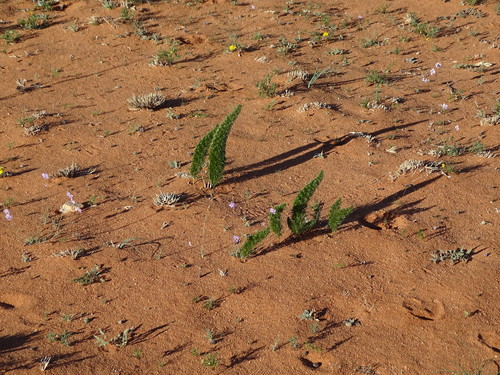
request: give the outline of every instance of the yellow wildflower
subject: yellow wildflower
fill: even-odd
[[[231,44],[228,49],[232,52],[237,49],[237,46],[233,44]]]
[[[325,31],[326,32],[323,32],[322,36],[324,37],[328,37],[329,36],[329,32]]]
[[[4,173],[4,168],[2,167],[0,167],[0,175],[1,177]]]

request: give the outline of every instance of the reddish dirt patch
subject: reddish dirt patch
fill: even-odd
[[[471,369],[483,360],[488,375],[498,373],[500,345],[498,214],[499,210],[498,147],[498,114],[499,8],[492,0],[476,6],[461,5],[459,1],[318,2],[154,1],[106,9],[99,0],[62,2],[50,10],[34,10],[32,1],[0,1],[1,87],[0,201],[13,217],[0,225],[0,374],[38,374],[41,358],[51,357],[46,370],[52,374],[210,374],[210,360],[217,365],[212,373],[253,374],[434,374],[441,370]],[[238,249],[232,235],[242,237],[265,227],[270,207],[286,202],[288,213],[296,193],[322,169],[326,176],[313,197],[328,207],[339,198],[356,208],[335,234],[319,227],[301,239],[268,237],[245,263],[230,255]],[[188,171],[195,143],[240,103],[244,107],[227,142],[227,164],[223,182],[213,190],[181,174]],[[168,100],[156,111],[128,111],[127,99],[134,95],[160,91]],[[430,261],[435,250],[474,250],[469,262]],[[159,192],[184,193],[184,200],[174,207],[158,208],[151,200]],[[149,66],[159,49],[168,49],[174,39],[178,57],[168,66]],[[49,15],[46,28],[22,29],[17,20],[43,13]],[[277,90],[266,98],[259,96],[256,84],[270,74]],[[82,205],[82,212],[60,213],[59,208],[68,201],[67,191]],[[74,162],[85,170],[73,178],[54,175]],[[94,269],[97,282],[85,286],[73,280]],[[408,159],[422,162],[413,170],[398,169]],[[13,31],[20,34],[18,42],[6,43]],[[311,320],[301,318],[306,310],[312,313]]]

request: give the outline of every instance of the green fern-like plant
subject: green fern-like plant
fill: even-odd
[[[322,170],[318,175],[303,188],[297,195],[293,203],[292,210],[292,216],[287,218],[287,222],[288,226],[294,235],[299,236],[313,228],[318,223],[321,212],[322,205],[318,202],[312,206],[312,219],[308,220],[306,211],[310,199],[321,182],[324,176],[324,172]]]
[[[226,155],[225,155],[227,139],[233,124],[241,110],[242,106],[238,105],[223,121],[211,130],[199,141],[194,150],[190,173],[193,178],[198,177],[205,164],[206,159],[208,154],[208,176],[211,186],[214,187],[222,180],[226,159]]]
[[[190,173],[193,178],[197,178],[204,165],[208,151],[214,135],[215,131],[218,127],[215,127],[206,134],[198,143],[195,148],[193,155],[192,164],[191,163]]]
[[[209,158],[208,177],[213,188],[222,180],[226,159],[226,143],[232,126],[241,110],[242,106],[238,105],[215,130],[209,152]]]
[[[298,237],[317,226],[319,222],[323,203],[319,202],[313,203],[310,208],[311,214],[309,219],[306,212],[311,198],[321,182],[324,176],[324,172],[322,170],[318,175],[305,186],[297,195],[293,203],[291,211],[291,217],[287,217],[287,223],[292,234]],[[270,210],[268,227],[248,236],[242,247],[232,254],[241,259],[246,259],[255,253],[255,247],[267,237],[272,232],[280,237],[283,229],[282,224],[281,217],[286,205],[284,203],[274,207]],[[328,218],[328,225],[334,233],[349,214],[353,211],[353,207],[341,208],[342,201],[340,197],[330,208]]]
[[[255,251],[255,247],[262,241],[265,239],[270,232],[270,228],[268,227],[248,236],[247,240],[245,242],[242,246],[236,253],[235,256],[241,259],[245,259],[252,255]]]
[[[282,231],[281,215],[286,205],[287,204],[281,204],[279,205],[274,207],[274,212],[271,212],[269,216],[269,225],[272,232],[281,237]]]
[[[342,202],[340,197],[330,208],[328,218],[328,225],[332,232],[335,232],[345,219],[353,210],[353,206],[346,208],[342,209],[341,204]]]

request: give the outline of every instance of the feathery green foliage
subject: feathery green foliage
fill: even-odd
[[[238,258],[245,259],[254,253],[255,249],[255,246],[265,239],[270,232],[270,228],[268,227],[248,236],[247,240],[245,242],[241,248],[237,251],[236,255]]]
[[[353,207],[349,207],[347,208],[341,209],[341,204],[342,202],[340,197],[330,208],[328,218],[328,225],[332,231],[332,233],[336,231],[338,227],[353,210]]]
[[[287,218],[287,224],[293,234],[298,236],[313,228],[318,222],[322,207],[320,203],[312,205],[312,219],[308,221],[306,211],[310,199],[321,182],[325,173],[322,171],[297,194],[292,207],[292,217]]]
[[[272,232],[281,237],[282,231],[281,214],[285,208],[286,204],[281,204],[279,205],[274,207],[275,213],[270,213],[269,218],[270,228]]]
[[[241,110],[242,106],[238,105],[225,119],[221,124],[216,127],[211,144],[210,143],[209,157],[208,176],[212,187],[215,187],[222,180],[226,159],[226,143],[232,126]]]
[[[222,180],[226,158],[225,152],[227,140],[232,126],[243,106],[239,105],[224,119],[224,121],[216,126],[211,130],[199,141],[194,150],[190,173],[193,178],[197,177],[204,166],[207,155],[209,160],[208,171],[208,176],[212,187],[214,187]]]
[[[292,235],[299,236],[313,229],[319,223],[321,212],[323,206],[323,202],[316,202],[310,206],[311,216],[309,219],[306,211],[309,205],[309,201],[321,182],[324,176],[324,172],[322,170],[317,176],[306,185],[303,189],[299,191],[293,203],[291,217],[287,217],[287,223]],[[232,254],[241,259],[245,259],[252,255],[255,251],[255,247],[262,241],[272,232],[278,236],[282,235],[282,227],[281,216],[286,206],[284,203],[271,208],[269,216],[269,226],[266,228],[248,236],[242,247]],[[349,214],[353,211],[353,207],[341,209],[341,197],[330,207],[328,219],[328,224],[333,233],[335,232]]]
[[[208,153],[208,149],[211,143],[216,129],[217,129],[218,125],[211,130],[200,140],[196,146],[193,154],[193,158],[190,170],[190,173],[193,178],[197,178],[204,165],[206,157]]]

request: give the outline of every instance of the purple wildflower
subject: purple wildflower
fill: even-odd
[[[79,204],[74,200],[74,196],[69,192],[66,192],[66,194],[71,203],[74,205],[76,211],[80,213],[82,213],[82,211]]]
[[[236,206],[236,204],[232,201],[229,203],[229,207],[232,209],[234,209]]]
[[[233,236],[233,241],[236,245],[237,244],[240,242],[240,238],[238,236],[234,235]]]
[[[449,107],[448,106],[445,102],[444,104],[441,104],[441,108],[446,111]]]
[[[276,214],[276,212],[277,212],[275,208],[270,208],[269,212],[272,214]]]
[[[3,211],[5,215],[5,220],[9,221],[12,220],[13,216],[12,218],[11,212],[7,209],[4,209]]]
[[[431,76],[436,74],[436,71],[433,67],[429,72],[429,73]]]
[[[67,192],[66,193],[66,194],[71,203],[77,203],[74,201],[74,197],[69,191]]]
[[[42,173],[41,175],[43,179],[50,179],[50,176],[46,173]]]
[[[455,130],[457,131],[461,130],[460,129],[459,125],[455,125]]]
[[[435,64],[435,67],[439,69],[440,68],[442,67],[442,64],[438,62]]]
[[[429,79],[424,76],[422,76],[422,82],[427,83],[429,82]]]

